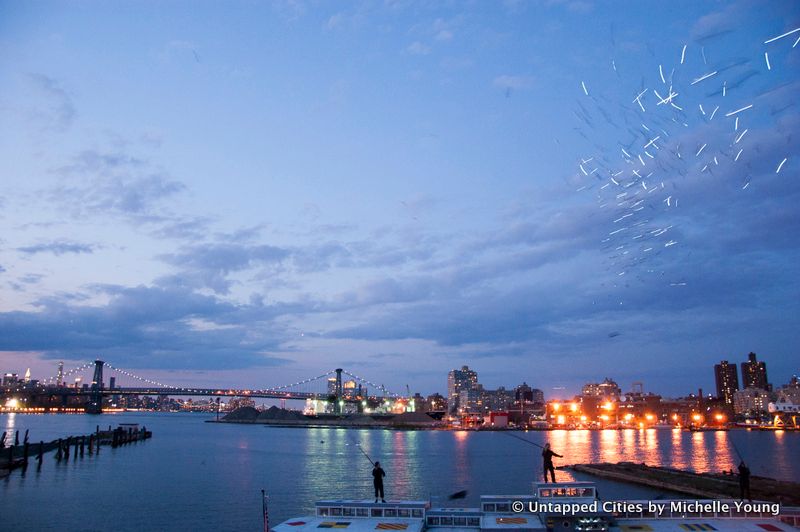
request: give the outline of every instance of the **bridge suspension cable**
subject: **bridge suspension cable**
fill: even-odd
[[[361,377],[355,375],[344,370],[343,369],[342,373],[348,376],[357,380],[365,383],[376,389],[380,389],[386,394],[393,397],[398,397],[398,394],[388,391],[385,386],[379,385]]]
[[[335,373],[335,369],[328,372],[319,376],[307,379],[290,384],[281,386],[266,388],[266,390],[273,391],[277,391],[299,386],[318,380],[322,379],[331,375]]]
[[[74,374],[85,370],[94,367],[94,362],[89,362],[83,365],[73,368],[63,373],[62,378],[68,377]],[[55,376],[42,380],[42,384],[48,385],[54,383],[60,376]]]
[[[179,390],[185,389],[185,388],[168,385],[142,377],[141,377],[130,372],[116,367],[107,362],[104,363],[108,368],[124,375],[145,383],[168,389]]]

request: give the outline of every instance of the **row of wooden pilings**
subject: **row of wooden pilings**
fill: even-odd
[[[90,455],[99,454],[101,445],[109,445],[113,448],[125,445],[152,437],[152,432],[147,431],[146,427],[138,428],[121,426],[112,430],[110,426],[107,431],[101,431],[98,424],[95,432],[88,435],[72,436],[47,442],[41,441],[33,446],[30,444],[27,429],[21,446],[19,442],[19,431],[15,432],[14,443],[5,448],[6,433],[4,432],[0,441],[0,475],[20,467],[24,470],[28,467],[32,446],[36,453],[37,468],[41,468],[45,453],[56,450],[55,458],[56,462],[69,461],[71,453],[74,459],[83,458],[86,451]]]

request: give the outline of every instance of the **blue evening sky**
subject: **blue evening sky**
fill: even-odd
[[[59,359],[69,367],[97,358],[169,384],[250,387],[282,385],[342,367],[398,391],[445,391],[447,370],[469,364],[488,388],[527,382],[551,395],[575,393],[582,383],[612,377],[628,390],[633,380],[668,396],[713,389],[713,364],[722,359],[739,362],[752,350],[767,362],[770,380],[778,386],[798,372],[800,336],[800,150],[800,31],[766,42],[800,27],[800,3],[794,1],[660,2],[558,0],[491,2],[321,2],[297,0],[268,2],[0,2],[0,371],[33,371],[35,379],[53,376]]]

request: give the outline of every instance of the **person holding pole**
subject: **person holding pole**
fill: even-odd
[[[381,500],[381,502],[386,503],[384,496],[383,478],[386,474],[384,470],[380,466],[380,462],[376,461],[372,470],[373,480],[375,495],[375,502],[377,503],[379,497]]]
[[[543,468],[544,482],[547,483],[547,474],[549,470],[552,482],[555,483],[555,470],[552,459],[553,456],[560,457],[564,457],[556,453],[550,449],[550,443],[546,443],[543,449],[542,455],[543,459]]]
[[[740,500],[744,500],[745,495],[749,501],[752,501],[750,490],[750,470],[745,463],[742,459],[738,467],[739,474],[740,496]]]

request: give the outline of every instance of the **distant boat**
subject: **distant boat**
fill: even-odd
[[[727,431],[730,429],[725,426],[701,426],[691,425],[683,429],[692,432],[720,431]]]

